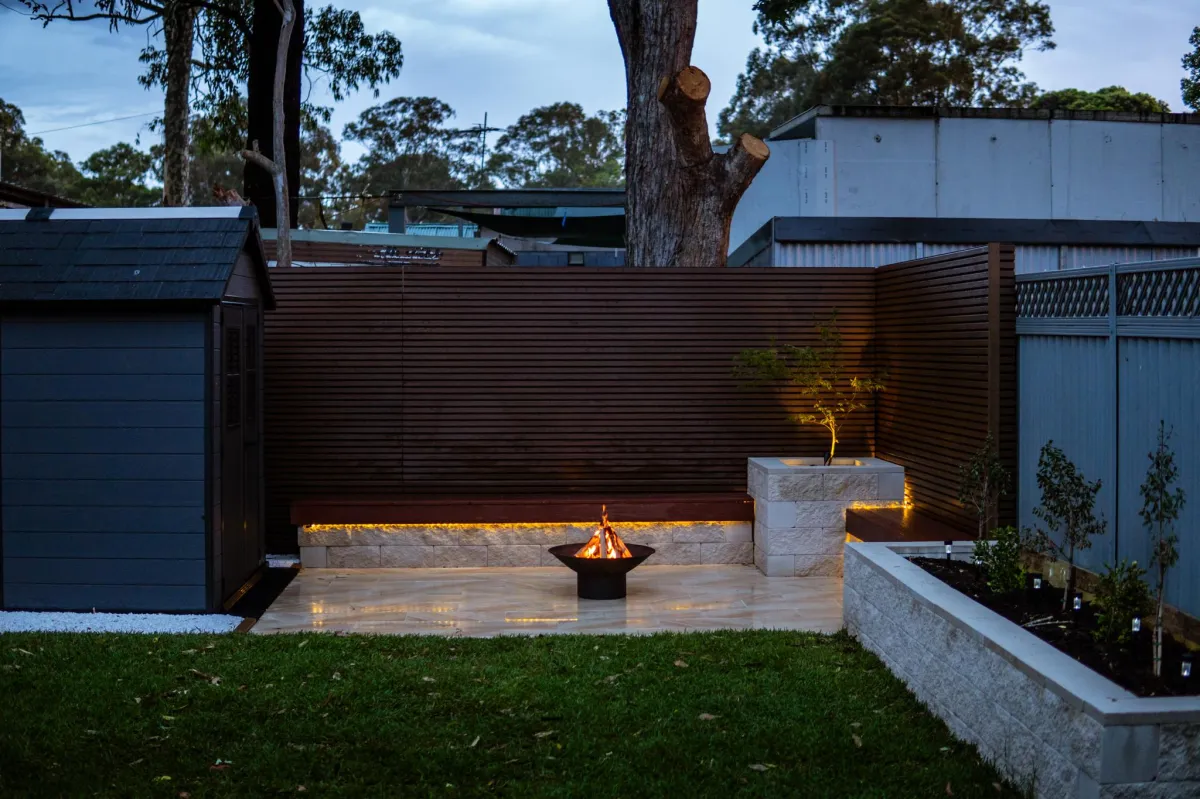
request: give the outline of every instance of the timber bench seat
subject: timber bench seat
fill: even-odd
[[[974,541],[975,536],[952,527],[930,516],[924,515],[910,508],[889,508],[885,509],[848,509],[846,513],[846,529],[848,540],[872,543],[921,542],[940,541]]]
[[[309,499],[292,502],[291,521],[294,525],[431,524],[573,523],[598,522],[605,505],[611,522],[672,522],[695,521],[752,522],[754,518],[754,501],[743,492],[693,494],[663,494],[563,495],[551,497],[482,497],[478,496],[341,498]]]

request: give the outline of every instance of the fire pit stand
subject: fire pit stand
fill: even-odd
[[[549,548],[552,554],[577,574],[577,596],[583,599],[608,600],[625,598],[627,592],[626,575],[656,551],[647,545],[627,544],[632,558],[580,558],[575,556],[586,544],[568,544]]]

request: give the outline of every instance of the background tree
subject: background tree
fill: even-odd
[[[601,111],[596,116],[588,116],[579,104],[562,102],[532,110],[507,129],[497,143],[495,154],[489,159],[487,171],[508,187],[531,188],[617,187],[623,183],[625,113]]]
[[[293,29],[297,19],[296,10],[292,0],[274,0],[282,18],[278,39],[272,102],[273,127],[272,131],[274,158],[269,158],[262,153],[257,139],[251,143],[251,147],[242,151],[241,156],[247,163],[255,165],[270,175],[275,190],[277,235],[276,244],[276,264],[280,267],[290,267],[292,263],[290,233],[292,225],[289,208],[290,202],[287,173],[285,139],[286,114],[285,109],[285,96]]]
[[[122,142],[94,153],[81,164],[83,178],[76,198],[90,205],[102,207],[150,207],[160,201],[162,196],[161,190],[148,184],[154,172],[154,156],[150,153],[135,149],[132,145]]]
[[[821,104],[992,106],[1024,105],[1033,97],[1036,87],[1027,81],[1018,66],[1025,49],[1053,49],[1053,28],[1047,3],[1030,0],[757,0],[755,31],[763,36],[767,46],[752,53],[731,103],[723,116],[728,120],[759,118],[781,123],[791,111]],[[802,78],[792,81],[773,79],[772,73]]]
[[[1200,112],[1200,25],[1193,30],[1189,42],[1193,47],[1193,51],[1183,57],[1182,62],[1186,75],[1181,81],[1181,90],[1185,105],[1195,111]]]
[[[1132,93],[1123,87],[1117,86],[1108,86],[1093,92],[1072,88],[1048,91],[1036,96],[1030,104],[1031,108],[1051,110],[1092,111],[1114,111],[1144,113],[1167,113],[1171,110],[1166,102],[1158,99],[1147,93]]]
[[[1139,512],[1151,536],[1151,563],[1156,569],[1154,597],[1156,620],[1153,653],[1153,666],[1155,677],[1161,676],[1163,615],[1166,573],[1179,561],[1178,539],[1174,526],[1185,503],[1184,492],[1178,486],[1172,487],[1179,474],[1174,462],[1174,454],[1169,444],[1171,433],[1165,427],[1165,421],[1160,420],[1156,447],[1149,455],[1150,465],[1140,491],[1144,501],[1143,507]]]
[[[146,87],[164,87],[164,204],[187,204],[190,142],[188,136],[192,111],[216,121],[209,150],[233,154],[257,141],[264,156],[274,156],[270,115],[255,116],[253,128],[248,115],[235,113],[245,95],[251,109],[270,108],[279,16],[271,0],[97,0],[87,5],[68,0],[21,0],[39,21],[106,21],[114,31],[122,25],[144,27],[152,34],[140,57],[147,70],[138,80]],[[387,31],[368,36],[358,12],[326,6],[314,13],[294,3],[300,16],[294,29],[305,48],[291,51],[284,135],[294,168],[290,185],[298,188],[299,141],[302,81],[324,81],[336,102],[363,86],[375,90],[398,74],[403,62],[400,41]],[[260,191],[253,176],[243,192],[260,197],[260,215],[268,225],[275,217],[270,206],[272,191]],[[328,122],[330,109],[310,106],[310,110]],[[256,65],[256,80],[250,81],[251,65]]]
[[[727,263],[730,226],[737,203],[769,157],[769,150],[761,140],[746,133],[738,137],[728,151],[717,155],[712,148],[705,108],[712,86],[704,72],[690,64],[696,29],[697,0],[608,0],[626,68],[627,98],[626,150],[627,242],[628,263],[645,267],[685,266],[720,267]]]
[[[342,158],[340,143],[329,128],[313,115],[307,113],[303,119],[300,171],[301,183],[298,215],[299,225],[311,229],[336,229],[340,225],[344,203],[340,196],[346,176],[346,166]]]
[[[808,109],[818,74],[814,59],[799,54],[793,57],[777,50],[757,48],[748,57],[746,70],[738,77],[734,100],[719,114],[718,131],[723,141],[729,143],[739,132],[746,132],[763,139],[783,124]]]
[[[367,109],[344,129],[344,138],[361,143],[367,152],[350,170],[344,188],[347,194],[363,197],[378,196],[391,189],[447,189],[462,188],[479,183],[479,138],[468,131],[459,131],[448,125],[456,114],[449,105],[433,97],[400,97]],[[371,222],[384,219],[383,203],[371,203],[364,217]],[[424,221],[431,218],[428,212],[410,208],[410,221]]]
[[[13,183],[31,189],[61,196],[73,196],[81,180],[81,175],[66,153],[61,151],[48,151],[40,138],[28,136],[24,128],[25,122],[21,109],[0,99],[0,181]]]

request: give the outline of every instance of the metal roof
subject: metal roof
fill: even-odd
[[[767,140],[778,140],[816,138],[815,125],[817,117],[829,117],[920,120],[945,118],[966,119],[1099,121],[1159,124],[1200,124],[1200,114],[1176,113],[1140,113],[1136,112],[1049,110],[1010,108],[961,108],[918,106],[878,106],[822,105],[811,108],[772,131]]]
[[[600,188],[573,188],[565,189],[464,190],[428,191],[393,190],[389,192],[389,204],[393,207],[431,207],[486,208],[581,208],[625,207],[625,190],[621,188],[614,189]]]
[[[481,238],[438,236],[426,236],[358,231],[323,230],[294,230],[291,234],[292,242],[308,242],[328,244],[344,244],[361,246],[421,248],[449,250],[485,251],[492,244],[507,252],[511,252],[494,238]],[[276,241],[277,231],[272,228],[262,230],[262,238],[267,241]]]
[[[246,250],[254,261],[266,308],[275,306],[253,207],[198,209],[92,209],[68,210],[34,209],[27,212],[0,212],[0,302],[69,302],[90,301],[125,302],[169,301],[220,302],[241,251]]]

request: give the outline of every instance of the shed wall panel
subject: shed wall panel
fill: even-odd
[[[204,512],[203,394],[205,328],[202,314],[188,315],[52,315],[6,318],[0,325],[0,469],[3,478],[4,600],[9,607],[186,610],[205,609]]]

